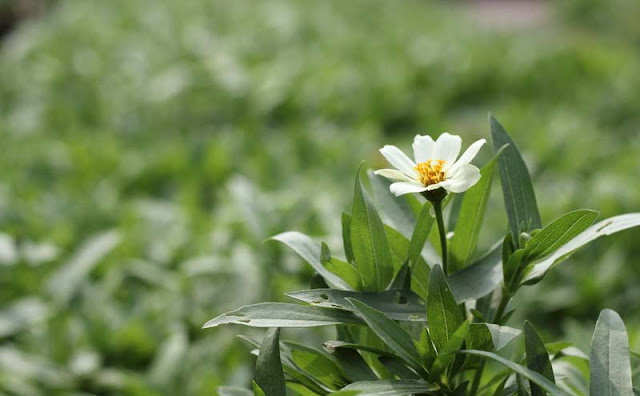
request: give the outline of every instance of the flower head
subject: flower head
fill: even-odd
[[[390,186],[390,191],[397,196],[409,193],[418,193],[437,190],[441,188],[449,192],[458,193],[465,191],[477,183],[480,178],[479,169],[470,163],[487,140],[480,139],[469,146],[458,160],[461,147],[461,140],[460,136],[442,133],[435,142],[430,136],[415,135],[413,146],[415,163],[397,147],[390,145],[384,146],[380,151],[390,164],[397,169],[383,169],[373,172],[378,175],[397,181]]]

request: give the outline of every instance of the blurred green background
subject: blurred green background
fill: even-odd
[[[408,149],[415,133],[438,135],[444,131],[460,134],[466,143],[488,136],[487,112],[492,112],[514,136],[531,170],[544,224],[576,207],[600,210],[601,218],[640,209],[640,3],[635,0],[532,2],[494,1],[446,2],[424,1],[76,0],[40,1],[0,0],[0,248],[0,395],[212,395],[219,384],[247,385],[252,372],[252,357],[235,335],[252,331],[237,326],[203,332],[201,324],[226,310],[261,300],[284,300],[283,291],[304,288],[311,272],[295,255],[264,239],[281,231],[298,230],[326,240],[334,250],[340,250],[339,225],[341,211],[349,211],[355,170],[363,158],[372,169],[386,165],[376,149],[387,143]],[[550,339],[570,339],[587,350],[596,314],[605,307],[617,309],[628,324],[632,347],[640,347],[640,318],[635,316],[640,298],[640,231],[633,230],[599,241],[553,271],[545,281],[517,298],[524,309],[511,323],[518,328],[526,316]],[[487,247],[507,230],[497,181],[481,243]],[[309,339],[305,330],[291,330],[285,335]],[[492,155],[487,147],[479,158],[480,164]]]

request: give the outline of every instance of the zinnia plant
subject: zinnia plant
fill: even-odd
[[[298,253],[318,273],[311,289],[286,294],[300,303],[262,303],[246,306],[219,316],[204,324],[205,329],[230,323],[269,328],[261,341],[243,337],[258,353],[253,390],[231,387],[219,388],[219,395],[311,396],[332,394],[382,396],[427,395],[552,395],[633,396],[634,392],[627,336],[622,319],[612,310],[604,309],[597,321],[589,357],[568,343],[546,344],[530,323],[506,325],[514,311],[513,298],[522,287],[538,284],[550,269],[596,238],[640,225],[640,212],[621,215],[596,222],[597,212],[584,209],[572,211],[543,226],[528,171],[515,143],[494,118],[489,118],[495,156],[480,169],[470,163],[485,143],[484,138],[471,144],[461,156],[462,138],[444,132],[435,141],[429,136],[415,136],[413,161],[395,146],[386,146],[379,151],[395,169],[381,169],[369,174],[380,213],[364,187],[357,172],[351,214],[342,214],[344,258],[335,257],[326,245],[297,232],[286,232],[273,237]],[[499,173],[508,223],[506,234],[487,251],[477,252],[478,240],[495,171]],[[306,345],[280,340],[280,328],[336,326],[336,338],[321,345]],[[453,229],[446,231],[443,212],[453,195],[463,193],[457,206]],[[525,355],[509,361],[501,350],[516,339],[524,339]],[[487,363],[504,367],[500,370],[484,370]],[[440,239],[428,238],[433,231]],[[429,241],[440,241],[436,247]]]

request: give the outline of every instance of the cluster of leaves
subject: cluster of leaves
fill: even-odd
[[[617,216],[595,223],[597,212],[586,210],[571,211],[543,228],[528,171],[516,145],[500,124],[490,116],[493,145],[497,155],[482,168],[482,180],[466,192],[458,205],[453,235],[448,241],[450,257],[439,257],[428,240],[434,220],[430,203],[413,196],[396,199],[387,191],[386,183],[370,172],[369,177],[377,194],[388,194],[379,199],[391,224],[384,224],[357,173],[351,214],[344,213],[342,219],[345,260],[333,256],[326,244],[318,244],[303,234],[290,231],[273,238],[286,244],[307,261],[316,272],[311,289],[286,294],[306,304],[264,303],[249,305],[216,317],[205,324],[205,328],[231,323],[270,328],[262,342],[244,337],[258,355],[253,392],[236,388],[221,388],[221,395],[249,395],[284,396],[288,387],[291,394],[309,396],[330,394],[396,396],[419,395],[585,395],[585,391],[570,378],[557,377],[551,362],[567,358],[579,368],[585,359],[590,361],[590,395],[633,395],[629,347],[625,327],[618,314],[610,310],[602,311],[594,333],[590,358],[574,351],[569,343],[545,344],[530,322],[524,324],[525,356],[512,362],[496,353],[522,332],[505,324],[515,309],[508,304],[521,287],[539,282],[552,267],[596,238],[640,225],[640,212]],[[499,171],[509,229],[504,239],[482,254],[475,255],[495,166]],[[280,340],[280,328],[327,326],[335,324],[337,339],[323,343],[324,350]],[[507,367],[492,376],[483,375],[487,359]],[[452,274],[444,274],[440,263],[451,258]]]
[[[282,291],[299,289],[311,272],[275,245],[256,250],[261,240],[283,229],[301,229],[313,236],[330,235],[326,242],[338,256],[340,219],[330,216],[348,203],[351,172],[360,157],[375,165],[375,148],[388,141],[401,142],[416,134],[450,129],[472,133],[487,108],[507,115],[536,181],[542,217],[581,205],[600,208],[605,216],[636,210],[640,197],[637,187],[640,59],[628,33],[637,29],[632,8],[596,15],[607,29],[621,28],[620,15],[632,22],[612,41],[554,19],[546,29],[505,31],[480,28],[463,11],[437,1],[336,0],[312,1],[144,0],[56,0],[49,11],[18,26],[0,42],[0,132],[3,150],[0,156],[0,394],[38,396],[63,394],[208,395],[217,385],[246,383],[251,360],[233,340],[234,328],[220,329],[213,338],[198,329],[212,312],[223,312],[252,301],[282,299]],[[636,261],[640,254],[635,231],[616,236],[604,254],[596,245],[580,258],[580,272],[563,265],[544,282],[535,297],[536,316],[522,306],[543,335],[563,331],[561,318],[571,317],[587,328],[604,298],[626,318],[637,299],[638,267],[622,265],[624,256]],[[488,210],[478,248],[483,250],[503,231],[504,221]],[[326,328],[305,332],[304,338],[319,337]],[[487,205],[491,209],[498,194],[493,193]],[[633,336],[636,325],[627,322]]]

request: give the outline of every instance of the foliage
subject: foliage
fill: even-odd
[[[509,225],[501,246],[502,255],[495,265],[503,268],[500,281],[459,303],[450,284],[446,265],[450,251],[441,245],[441,256],[433,262],[421,252],[434,249],[425,238],[421,238],[420,253],[425,262],[410,260],[405,242],[394,249],[391,234],[400,232],[382,224],[373,202],[363,188],[358,168],[352,213],[343,219],[343,242],[345,251],[357,251],[352,260],[341,261],[341,267],[355,266],[355,289],[347,285],[347,279],[320,267],[328,260],[317,259],[317,252],[329,248],[313,246],[311,239],[296,235],[297,244],[288,243],[319,272],[334,288],[316,288],[291,294],[310,305],[260,304],[244,307],[211,320],[203,327],[214,327],[228,322],[257,327],[271,327],[259,352],[255,378],[266,385],[255,395],[282,396],[285,381],[294,395],[351,394],[404,396],[419,395],[497,395],[566,396],[587,394],[570,388],[565,378],[555,376],[549,350],[530,322],[524,324],[525,366],[496,353],[505,344],[498,340],[506,336],[510,342],[520,331],[504,326],[516,308],[512,300],[521,287],[538,283],[551,268],[588,243],[600,237],[640,225],[640,212],[611,217],[592,226],[599,213],[589,210],[574,210],[542,228],[531,180],[518,148],[495,118],[490,117],[493,141],[498,153],[485,169],[492,171],[497,162]],[[630,396],[634,394],[627,332],[621,318],[613,310],[603,310],[593,335],[589,379],[591,395]],[[335,325],[337,340],[324,342],[325,352],[315,351],[316,359],[295,362],[296,349],[306,351],[308,347],[273,348],[272,337],[283,327],[305,327]],[[484,181],[465,191],[453,229],[481,228],[474,213],[483,212],[490,190]],[[427,295],[422,299],[411,274],[421,265],[430,265]],[[444,196],[425,191],[419,217],[430,207],[441,217]],[[474,289],[472,285],[491,282],[495,277],[491,268],[485,268],[456,288]],[[488,359],[497,362],[510,369],[485,376],[484,369]],[[345,371],[354,360],[359,361],[363,377],[350,377]],[[457,243],[475,246],[480,233],[463,233],[464,240],[457,239]],[[279,362],[281,354],[294,356],[286,377]],[[348,347],[359,353],[348,356],[348,363],[334,351]],[[403,252],[396,267],[391,257],[390,250]],[[447,244],[446,229],[438,228],[441,239]],[[415,219],[416,228],[427,225]],[[392,277],[381,278],[390,269]],[[491,173],[483,175],[491,182]],[[401,196],[397,200],[417,198]],[[465,268],[482,264],[481,260]],[[465,209],[472,204],[477,210]],[[323,256],[332,257],[328,250]]]
[[[531,30],[501,31],[478,26],[464,11],[428,1],[312,1],[284,0],[262,2],[214,0],[114,1],[56,0],[45,15],[26,21],[0,43],[0,137],[0,393],[32,396],[76,393],[142,395],[209,395],[217,385],[247,385],[252,359],[234,336],[234,329],[221,329],[211,336],[199,328],[212,314],[257,301],[284,299],[284,291],[303,289],[314,270],[299,265],[298,259],[271,242],[259,248],[267,237],[292,228],[325,238],[333,256],[325,268],[340,269],[340,210],[347,207],[352,171],[363,157],[372,166],[382,160],[372,155],[381,143],[448,128],[478,136],[485,130],[477,127],[489,109],[500,115],[515,135],[535,181],[541,219],[548,220],[575,207],[596,207],[604,218],[637,209],[640,197],[637,187],[640,81],[633,8],[610,10],[587,17],[566,7],[568,17]],[[533,293],[521,292],[523,311],[544,337],[567,332],[582,345],[604,300],[625,317],[633,345],[638,323],[628,322],[637,300],[638,268],[624,264],[640,258],[637,230],[616,235],[606,250],[593,243],[568,266],[558,266]],[[381,214],[388,233],[395,267],[404,249],[409,249],[415,294],[426,299],[429,273],[418,248],[427,237],[412,214]],[[476,265],[451,275],[449,284],[458,303],[493,288],[502,279],[497,250]],[[505,218],[492,216],[500,200],[495,192],[490,195],[476,252],[486,252],[504,230]],[[487,269],[494,275],[472,288],[458,288]],[[322,331],[304,333],[307,343],[326,335]],[[432,221],[427,209],[417,221],[421,225]],[[372,190],[379,209],[385,198]],[[351,276],[349,285],[356,290],[358,277]],[[592,16],[605,21],[593,25]]]

